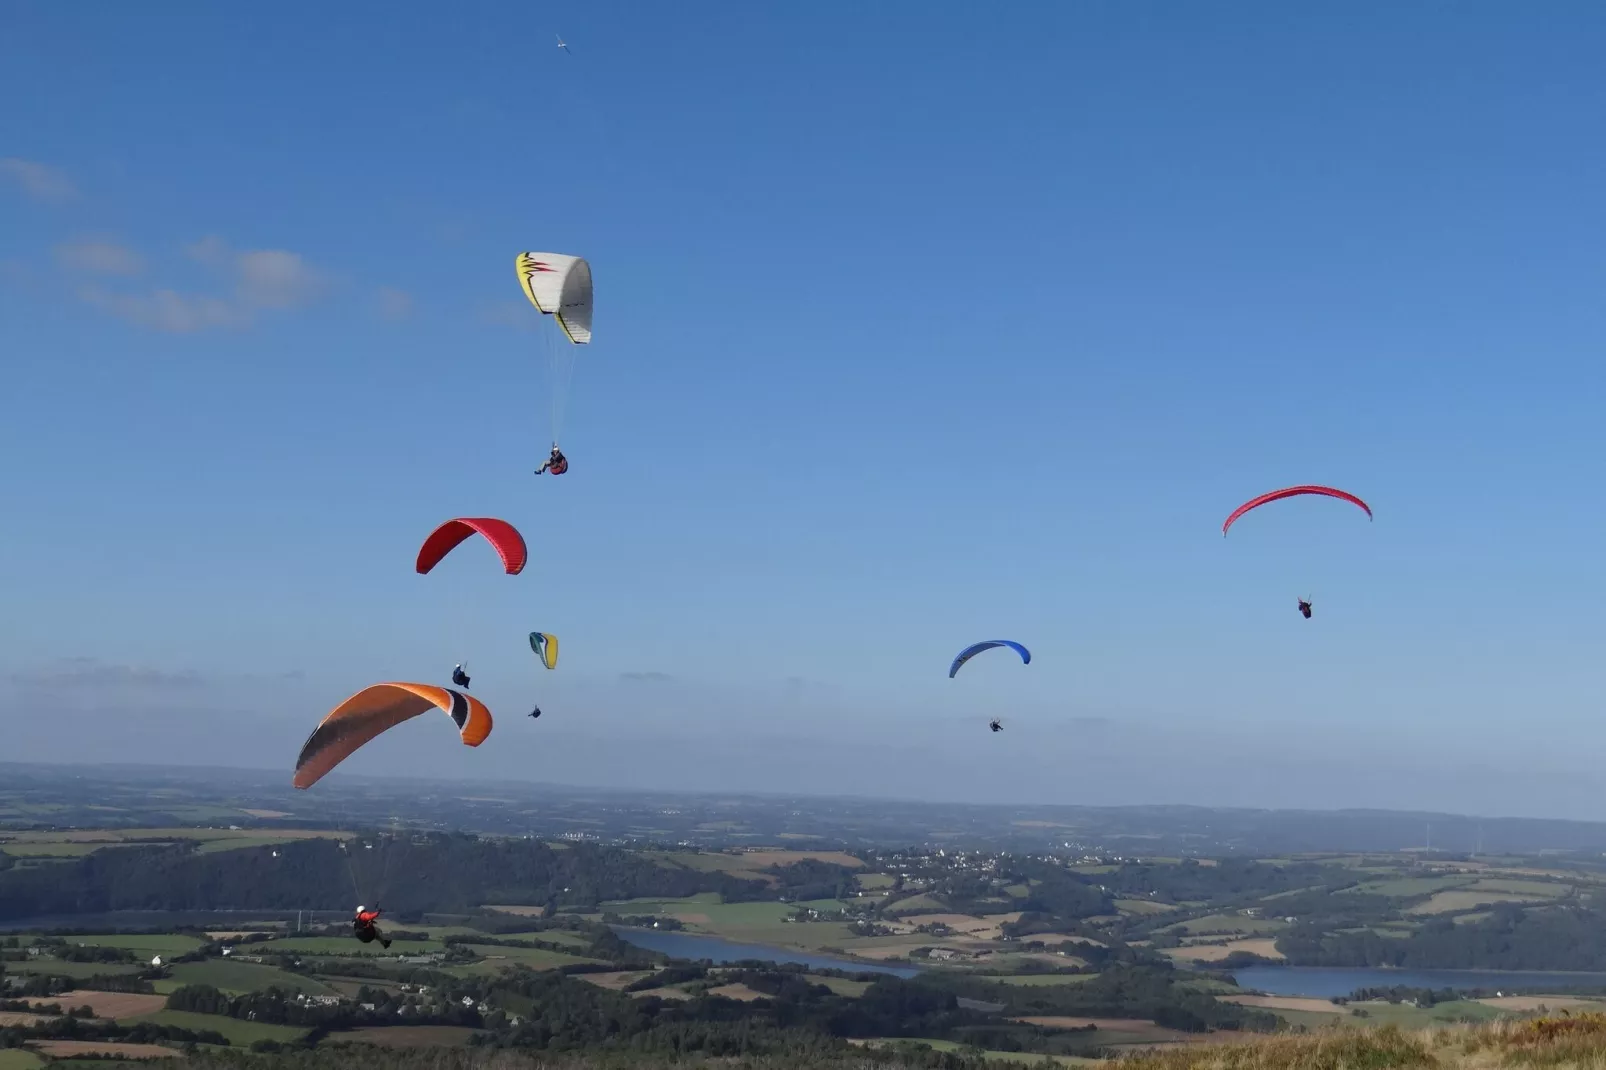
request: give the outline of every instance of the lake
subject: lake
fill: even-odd
[[[914,977],[919,971],[914,968],[866,964],[844,959],[764,945],[741,943],[687,932],[615,927],[615,931],[622,939],[639,947],[694,961],[707,959],[719,964],[748,960],[803,964],[812,968],[887,974],[903,978]]]
[[[1230,972],[1241,987],[1280,996],[1327,998],[1347,996],[1357,989],[1398,986],[1438,989],[1542,990],[1559,991],[1567,988],[1591,986],[1606,987],[1606,973],[1505,971],[1495,970],[1456,970],[1273,966],[1254,966]]]

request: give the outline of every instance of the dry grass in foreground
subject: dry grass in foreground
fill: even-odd
[[[1388,1068],[1434,1067],[1443,1070],[1500,1070],[1504,1068],[1545,1068],[1549,1070],[1606,1070],[1606,1013],[1565,1015],[1523,1020],[1505,1019],[1490,1023],[1407,1032],[1393,1026],[1362,1030],[1325,1029],[1307,1034],[1282,1035],[1241,1043],[1182,1047],[1143,1053],[1118,1060],[1121,1070],[1384,1070]]]

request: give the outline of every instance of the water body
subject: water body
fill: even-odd
[[[914,977],[920,970],[913,968],[866,964],[844,959],[764,945],[742,943],[686,932],[614,927],[621,938],[637,946],[682,959],[695,960],[707,959],[717,963],[727,963],[749,960],[802,964],[814,968],[887,974],[903,978]]]
[[[1398,969],[1277,966],[1253,966],[1231,972],[1234,979],[1242,987],[1280,996],[1327,998],[1347,996],[1357,989],[1399,986],[1438,989],[1540,990],[1555,991],[1580,987],[1606,987],[1606,973],[1473,970]]]

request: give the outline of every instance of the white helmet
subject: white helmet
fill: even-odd
[[[359,905],[356,909],[356,913],[360,914],[364,912],[366,908],[362,905]]]

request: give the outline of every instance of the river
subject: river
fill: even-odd
[[[919,971],[914,968],[867,964],[845,959],[765,945],[741,943],[687,932],[614,927],[621,938],[637,946],[677,958],[695,961],[705,959],[720,963],[754,960],[801,964],[814,968],[827,968],[855,972],[882,973],[904,978],[915,976]]]
[[[1253,966],[1231,972],[1239,986],[1273,995],[1324,998],[1348,996],[1357,989],[1399,986],[1440,989],[1539,990],[1557,991],[1579,987],[1606,987],[1606,973],[1475,970],[1454,970],[1273,966]],[[919,969],[867,963],[767,945],[742,943],[694,933],[615,927],[615,931],[629,943],[683,959],[725,963],[751,959],[859,972],[882,973],[904,978],[916,976]],[[246,921],[284,920],[294,923],[294,911],[241,910],[180,912],[140,911],[31,917],[0,922],[0,932],[28,929],[72,928],[82,931],[129,929],[168,929],[180,925],[228,928]],[[316,912],[321,920],[345,918],[340,911],[306,911],[302,919],[310,924]]]
[[[1578,987],[1606,987],[1606,973],[1469,970],[1399,969],[1278,966],[1254,966],[1230,972],[1239,986],[1273,995],[1329,998],[1347,996],[1357,989],[1399,986],[1438,989],[1541,990],[1556,991]]]

